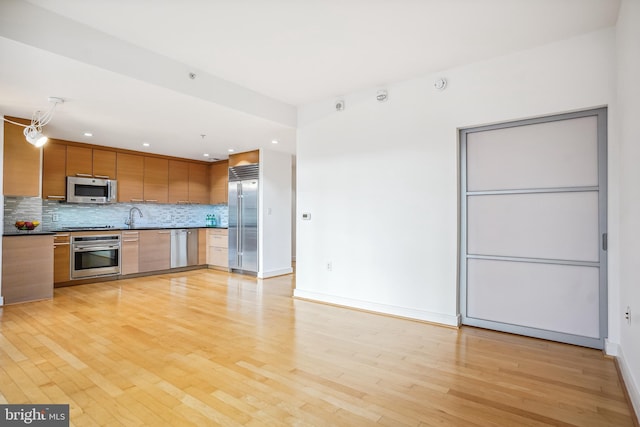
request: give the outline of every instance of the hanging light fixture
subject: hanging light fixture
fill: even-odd
[[[49,97],[47,100],[53,104],[49,110],[45,112],[38,110],[33,114],[29,125],[18,123],[7,119],[3,117],[3,120],[13,124],[21,126],[25,128],[23,132],[27,142],[37,147],[41,147],[48,141],[47,137],[43,135],[42,131],[44,126],[48,124],[51,120],[55,109],[57,105],[64,102],[63,98],[53,97]]]
[[[48,138],[42,134],[41,130],[31,124],[24,129],[24,134],[27,141],[28,142],[37,147],[42,147],[48,140]]]

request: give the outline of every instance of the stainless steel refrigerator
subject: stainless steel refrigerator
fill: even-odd
[[[228,204],[229,210],[228,231],[229,245],[229,270],[252,274],[258,274],[258,203],[259,167],[257,163],[229,168],[229,189],[228,194],[229,200]]]

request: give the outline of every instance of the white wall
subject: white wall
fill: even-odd
[[[640,117],[640,24],[640,0],[624,0],[621,5],[617,27],[618,107],[619,113],[618,118],[621,160],[620,165],[621,174],[620,199],[621,203],[620,218],[620,311],[625,312],[628,305],[631,309],[631,325],[623,320],[620,327],[621,331],[619,356],[626,384],[637,414],[640,414],[640,272],[637,265],[640,252],[640,186],[640,129],[637,122]]]
[[[259,191],[260,195],[259,206],[260,211],[259,218],[260,223],[259,258],[259,265],[258,278],[264,278],[291,273],[291,186],[292,176],[291,155],[284,153],[266,150],[260,150],[260,178]]]
[[[335,112],[332,99],[302,107],[299,112],[297,142],[297,275],[295,296],[454,325],[458,323],[458,128],[608,105],[615,100],[615,29],[607,29],[594,33],[408,81],[388,85],[389,100],[382,104],[375,100],[376,88],[344,96],[346,107],[343,112]],[[447,77],[449,87],[440,93],[433,88],[435,77]],[[303,212],[311,213],[311,221],[300,220]],[[613,316],[619,316],[619,305],[610,308]],[[610,134],[609,145],[615,147],[617,142]],[[610,338],[617,340],[617,331],[612,331]],[[617,211],[615,199],[610,210]],[[610,288],[617,288],[618,283],[609,283]],[[332,270],[325,268],[330,261]]]

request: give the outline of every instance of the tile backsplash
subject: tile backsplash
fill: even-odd
[[[14,223],[18,220],[37,220],[41,222],[39,231],[48,231],[67,227],[88,226],[113,226],[119,228],[126,228],[125,221],[129,215],[130,209],[135,206],[141,210],[143,217],[134,212],[136,227],[204,227],[207,214],[215,214],[220,226],[228,226],[228,205],[201,205],[167,204],[126,203],[104,204],[71,204],[31,197],[4,197],[4,232],[15,232]]]

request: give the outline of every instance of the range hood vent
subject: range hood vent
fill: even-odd
[[[254,164],[232,167],[229,168],[229,182],[251,179],[259,179],[259,164]]]

